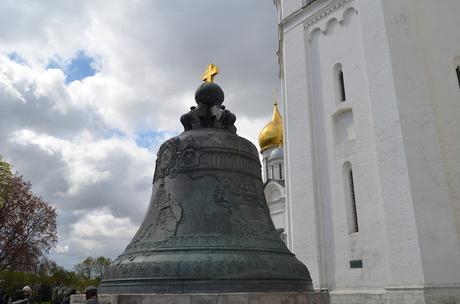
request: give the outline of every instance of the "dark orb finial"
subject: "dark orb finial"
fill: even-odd
[[[195,98],[197,105],[196,107],[191,107],[191,110],[187,113],[181,116],[181,123],[183,124],[185,132],[186,131],[203,128],[213,128],[224,129],[236,134],[236,128],[234,125],[236,118],[234,114],[227,110],[225,108],[222,104],[224,100],[224,93],[220,86],[211,82],[205,82],[199,86],[195,94]]]
[[[195,99],[198,105],[199,104],[204,104],[209,106],[216,105],[220,105],[223,103],[224,99],[224,93],[220,86],[215,83],[211,82],[203,82],[198,88],[195,94]]]

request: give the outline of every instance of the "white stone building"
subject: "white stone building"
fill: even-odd
[[[332,303],[460,303],[460,0],[274,0],[279,14],[280,72],[284,105],[284,149],[286,189],[286,228],[288,247],[309,267],[315,289],[328,289]]]
[[[270,122],[262,129],[259,135],[259,145],[262,156],[262,174],[264,185],[264,192],[273,222],[283,240],[286,240],[286,217],[285,194],[284,167],[283,132],[282,118],[278,109],[277,103],[275,100],[272,118]]]

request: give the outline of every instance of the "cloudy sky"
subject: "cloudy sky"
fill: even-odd
[[[58,264],[70,268],[85,257],[103,255],[113,258],[122,252],[140,223],[148,204],[157,148],[164,140],[181,132],[180,116],[194,104],[194,92],[200,83],[200,76],[210,61],[221,67],[216,80],[226,93],[225,104],[237,117],[238,134],[255,142],[259,131],[269,119],[272,109],[272,90],[279,87],[277,59],[275,54],[277,47],[276,10],[271,0],[149,0],[25,1],[3,0],[0,4],[0,154],[27,180],[32,182],[34,191],[57,208],[59,243],[50,255]]]

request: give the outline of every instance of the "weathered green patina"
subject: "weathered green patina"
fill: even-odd
[[[264,292],[277,291],[303,291],[311,289],[311,279],[307,269],[287,248],[277,233],[271,220],[263,191],[260,163],[257,148],[249,141],[236,135],[235,116],[222,106],[224,95],[222,89],[216,84],[207,82],[198,88],[195,98],[198,105],[180,118],[185,130],[182,134],[166,141],[160,148],[156,163],[151,201],[142,225],[126,249],[109,268],[101,282],[99,294],[172,293]]]

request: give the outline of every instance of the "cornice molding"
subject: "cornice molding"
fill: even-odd
[[[285,18],[281,21],[280,25],[283,31],[283,32],[287,32],[295,27],[300,24],[303,24],[306,29],[311,27],[337,10],[353,0],[324,0],[322,1],[315,1],[306,6],[302,7]]]
[[[349,2],[354,1],[352,0],[335,0],[333,1],[332,1],[324,7],[320,9],[316,12],[307,18],[304,22],[304,27],[307,29],[311,27],[323,19],[330,15],[335,11],[342,7]]]

